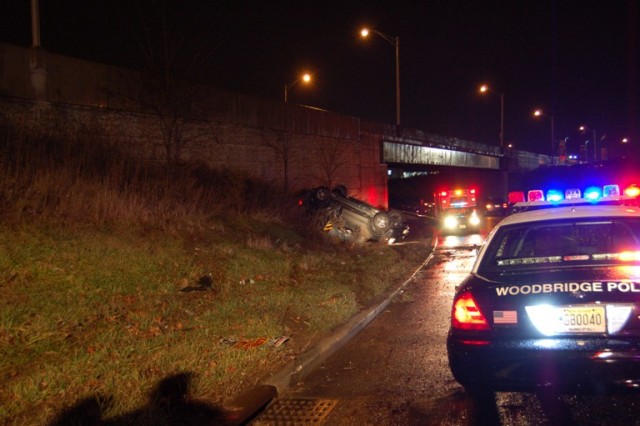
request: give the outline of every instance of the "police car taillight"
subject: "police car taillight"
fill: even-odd
[[[466,330],[489,330],[490,328],[489,324],[485,317],[479,308],[471,293],[467,291],[459,295],[455,301],[452,310],[452,327],[454,328]]]

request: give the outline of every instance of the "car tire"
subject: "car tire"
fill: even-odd
[[[346,198],[348,193],[347,194],[347,189],[345,185],[336,185],[338,186],[334,187],[333,192],[336,194]]]
[[[385,212],[378,212],[373,217],[370,222],[370,226],[372,234],[377,235],[382,235],[388,231],[391,227],[392,221],[389,215]]]
[[[391,210],[388,214],[390,218],[393,227],[399,226],[404,222],[404,218],[401,212],[396,210]]]
[[[324,206],[328,204],[331,196],[329,189],[326,187],[320,187],[316,189],[314,193],[314,197],[321,206]]]

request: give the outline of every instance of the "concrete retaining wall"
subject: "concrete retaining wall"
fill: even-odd
[[[376,205],[387,206],[387,166],[381,162],[382,135],[387,128],[373,123],[363,124],[360,119],[313,108],[262,99],[201,86],[189,101],[191,106],[182,126],[184,146],[180,151],[180,160],[187,162],[201,162],[215,168],[227,168],[245,171],[258,178],[285,187],[290,191],[322,185],[345,184],[352,195]],[[162,129],[162,117],[145,98],[144,78],[137,72],[48,53],[44,51],[0,44],[0,115],[3,121],[27,133],[64,129],[66,133],[85,131],[94,138],[123,146],[134,156],[156,162],[163,162],[167,160]]]

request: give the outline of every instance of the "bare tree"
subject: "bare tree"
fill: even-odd
[[[292,132],[285,130],[273,130],[273,137],[264,131],[262,137],[265,144],[266,145],[274,150],[277,160],[281,162],[283,173],[283,190],[286,195],[290,187],[289,168],[291,158],[293,139]]]
[[[197,34],[193,32],[197,26],[194,22],[198,17],[184,17],[176,18],[176,3],[169,0],[158,0],[151,2],[153,7],[139,7],[139,15],[142,22],[140,38],[141,49],[144,56],[146,65],[142,75],[142,92],[138,101],[146,110],[151,111],[157,116],[164,148],[166,164],[170,170],[180,163],[184,148],[192,140],[206,136],[208,132],[206,124],[200,107],[206,91],[194,84],[197,74],[208,55],[207,50],[198,40]]]
[[[337,183],[336,179],[339,171],[348,164],[349,160],[353,158],[353,154],[343,142],[338,139],[323,139],[316,144],[316,149],[317,157],[320,162],[321,171],[322,175],[321,180],[323,184],[330,188]]]

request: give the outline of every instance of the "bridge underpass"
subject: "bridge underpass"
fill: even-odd
[[[409,141],[405,140],[383,140],[382,161],[387,164],[389,171],[389,200],[400,197],[429,200],[435,191],[446,188],[463,187],[475,187],[479,191],[481,200],[488,197],[501,197],[505,199],[510,190],[520,189],[522,175],[538,168],[543,165],[550,165],[558,159],[547,156],[524,151],[509,149],[503,153],[500,147],[467,142],[462,146],[458,146],[454,143],[448,144],[436,144],[419,141]]]

